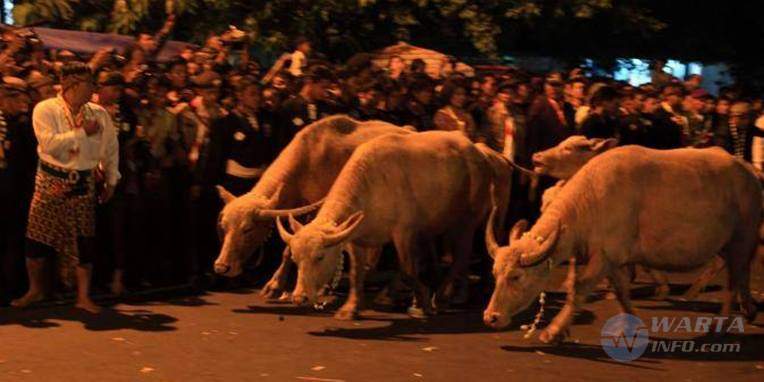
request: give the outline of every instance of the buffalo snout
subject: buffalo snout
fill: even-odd
[[[535,153],[532,157],[532,161],[534,166],[537,167],[544,167],[545,165],[544,158],[543,154],[539,153]]]
[[[497,312],[485,311],[483,317],[484,322],[486,325],[495,329],[499,329],[508,326],[510,321],[505,315]]]
[[[230,271],[231,267],[230,265],[221,263],[215,263],[214,265],[214,269],[215,273],[220,275],[224,275]]]

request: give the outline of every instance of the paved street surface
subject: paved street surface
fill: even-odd
[[[544,346],[533,340],[524,340],[517,324],[503,333],[489,330],[482,324],[480,306],[464,311],[449,312],[426,321],[416,321],[398,313],[365,311],[363,321],[339,323],[328,313],[319,313],[285,304],[268,303],[252,290],[169,297],[153,301],[138,300],[115,305],[100,316],[92,316],[67,307],[43,307],[21,311],[0,308],[0,381],[464,381],[542,381],[549,380],[582,381],[610,380],[659,381],[764,381],[764,313],[760,313],[753,326],[745,324],[745,335],[703,338],[697,333],[667,333],[666,338],[696,339],[700,342],[741,343],[740,354],[654,353],[649,350],[637,361],[622,364],[609,358],[600,347],[600,329],[606,319],[618,312],[617,303],[597,295],[578,317],[569,342],[557,347]],[[642,298],[635,302],[645,323],[654,315],[667,317],[710,315],[718,309],[720,277],[697,303],[660,302]],[[691,275],[671,275],[674,296],[687,287]],[[764,301],[762,273],[759,269],[754,281],[755,298]],[[643,296],[649,294],[650,287],[637,284],[633,293]],[[559,305],[563,294],[552,293],[553,305]],[[519,320],[523,323],[530,322],[534,310]],[[557,309],[552,306],[547,318]]]

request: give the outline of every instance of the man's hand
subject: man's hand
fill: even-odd
[[[105,65],[108,60],[109,60],[111,56],[114,51],[114,49],[110,47],[105,47],[107,48],[102,48],[97,51],[92,57],[88,64],[88,65],[94,73],[100,68]]]
[[[100,124],[95,120],[87,120],[83,125],[83,129],[89,137],[90,136],[94,135],[100,132],[101,128]]]
[[[114,195],[115,187],[114,185],[105,184],[99,196],[99,202],[100,204],[104,204],[108,202],[113,196]]]

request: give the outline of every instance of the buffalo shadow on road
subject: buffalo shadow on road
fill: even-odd
[[[336,327],[327,328],[322,331],[307,332],[309,335],[320,337],[333,337],[360,340],[405,341],[416,342],[429,340],[424,336],[446,334],[492,333],[496,331],[489,328],[483,323],[482,312],[466,311],[450,311],[422,319],[416,319],[408,317],[398,317],[363,315],[361,321],[387,323],[385,326],[342,328]]]
[[[331,327],[319,332],[307,332],[311,335],[321,337],[335,337],[364,340],[417,341],[425,341],[418,335],[476,333],[489,332],[494,332],[484,325],[482,319],[482,311],[473,311],[451,310],[423,319],[416,319],[397,313],[378,311],[366,310],[361,313],[361,317],[356,323],[370,323],[377,322],[389,324],[383,326],[367,327],[361,326],[350,328]],[[296,306],[286,302],[272,301],[267,305],[251,305],[244,309],[233,309],[235,313],[270,315],[278,316],[280,321],[286,316],[312,316],[326,318],[332,317],[338,305],[336,301],[323,311],[318,311],[308,306]]]
[[[471,305],[462,309],[450,309],[424,319],[412,318],[388,306],[376,306],[370,301],[365,305],[376,309],[362,311],[359,323],[387,323],[387,325],[376,326],[332,327],[319,331],[308,332],[311,336],[324,337],[333,337],[362,340],[401,341],[426,341],[425,335],[450,334],[491,333],[498,332],[486,326],[483,321],[482,312],[484,305]],[[284,301],[269,301],[264,305],[251,305],[244,309],[233,309],[235,313],[270,315],[278,315],[280,321],[286,316],[302,316],[331,317],[344,299],[344,296],[339,296],[323,311],[318,311],[308,306],[296,306]],[[538,304],[534,303],[527,309],[514,317],[510,326],[501,331],[518,330],[521,324],[532,321],[538,309]],[[551,297],[545,308],[545,317],[548,321],[559,311],[564,303],[565,293],[550,292]],[[595,319],[594,313],[588,310],[580,310],[574,322],[577,326],[591,324]]]
[[[451,309],[429,317],[425,319],[416,319],[403,314],[398,307],[379,305],[373,302],[373,293],[367,293],[367,302],[364,306],[375,309],[362,311],[360,317],[356,322],[363,325],[350,328],[332,327],[319,331],[308,332],[309,335],[320,337],[334,337],[363,340],[402,341],[425,341],[424,335],[444,334],[486,333],[495,331],[484,325],[482,318],[482,308],[472,306],[465,309]],[[233,312],[238,313],[266,315],[278,315],[280,321],[286,316],[312,316],[326,318],[331,318],[347,296],[343,293],[336,293],[333,300],[327,306],[325,310],[319,311],[309,306],[295,306],[291,302],[270,300],[263,304],[251,305],[244,309],[234,309]],[[387,323],[387,325],[370,327],[365,323],[378,323]],[[522,313],[532,319],[533,312]],[[342,320],[336,323],[343,324]]]
[[[717,314],[721,311],[721,302],[713,301],[687,301],[675,299],[664,300],[664,303],[657,305],[638,305],[637,309],[650,310],[684,311]],[[756,303],[758,312],[764,312],[764,301]]]
[[[532,321],[538,308],[538,304],[532,304],[529,308],[515,316],[510,326],[499,331],[487,327],[483,321],[482,308],[471,306],[464,309],[452,309],[424,319],[415,319],[407,316],[399,317],[391,317],[386,314],[376,314],[369,312],[364,312],[361,317],[361,321],[388,323],[390,325],[371,327],[336,328],[327,328],[320,332],[309,332],[310,335],[321,337],[335,337],[364,340],[426,341],[426,335],[452,334],[493,333],[519,329],[522,323]],[[576,323],[583,324],[594,320],[593,315],[589,312],[582,312]],[[555,312],[555,306],[562,306],[552,301],[547,310],[550,314]]]
[[[712,334],[680,339],[650,336],[651,341],[643,355],[633,362],[620,362],[610,358],[600,345],[580,344],[564,342],[556,346],[552,345],[545,345],[517,346],[507,345],[500,347],[506,351],[511,352],[534,353],[570,358],[583,359],[598,362],[646,369],[665,370],[654,366],[661,365],[663,360],[682,361],[734,362],[759,361],[764,360],[764,355],[761,351],[764,346],[764,334],[730,334],[718,335]],[[740,344],[740,352],[710,352],[692,351],[686,352],[652,351],[653,341],[694,341],[694,349],[698,349],[705,344]]]
[[[652,365],[660,363],[644,356],[630,363],[616,361],[609,357],[600,345],[580,344],[564,342],[556,346],[552,345],[541,345],[522,346],[506,345],[500,347],[507,352],[526,353],[535,353],[542,357],[549,355],[568,358],[584,359],[596,362],[642,369],[659,370],[665,370]]]
[[[269,301],[269,305],[264,306],[260,305],[250,305],[245,309],[233,309],[233,313],[256,314],[266,314],[282,316],[331,316],[334,310],[318,311],[309,306],[296,306],[288,302],[273,301]]]

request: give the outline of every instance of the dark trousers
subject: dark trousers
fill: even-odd
[[[148,279],[152,258],[147,246],[146,231],[150,221],[147,216],[144,198],[140,195],[126,194],[119,188],[109,203],[99,206],[97,217],[98,221],[97,228],[98,246],[99,252],[103,254],[96,262],[94,276],[97,282],[107,284],[112,281],[113,271],[117,269],[124,271],[124,283],[129,286],[134,286]]]
[[[0,257],[0,305],[5,305],[12,297],[17,297],[23,293],[26,287],[24,265],[23,246],[24,228],[25,224],[19,216],[15,216],[6,213],[8,209],[0,208],[0,217]]]
[[[221,244],[217,234],[217,216],[222,207],[222,202],[214,189],[203,189],[198,199],[194,200],[190,202],[190,215],[192,231],[189,239],[193,242],[191,250],[193,254],[194,262],[193,267],[194,275],[199,276],[213,272],[213,264],[219,252]]]
[[[139,229],[143,236],[146,257],[139,256],[141,261],[133,262],[128,255],[126,262],[137,264],[142,268],[149,281],[155,284],[176,284],[180,282],[185,282],[191,273],[193,256],[188,252],[194,248],[188,245],[195,235],[189,222],[188,193],[187,180],[182,170],[178,168],[167,168],[161,170],[161,177],[157,185],[149,190],[135,202],[142,206],[145,212],[139,221],[145,218],[146,224]]]
[[[24,255],[24,243],[28,206],[28,200],[19,197],[8,192],[0,192],[0,306],[11,298],[20,296],[27,289]],[[6,180],[0,178],[0,182]],[[5,186],[0,183],[0,187]]]

